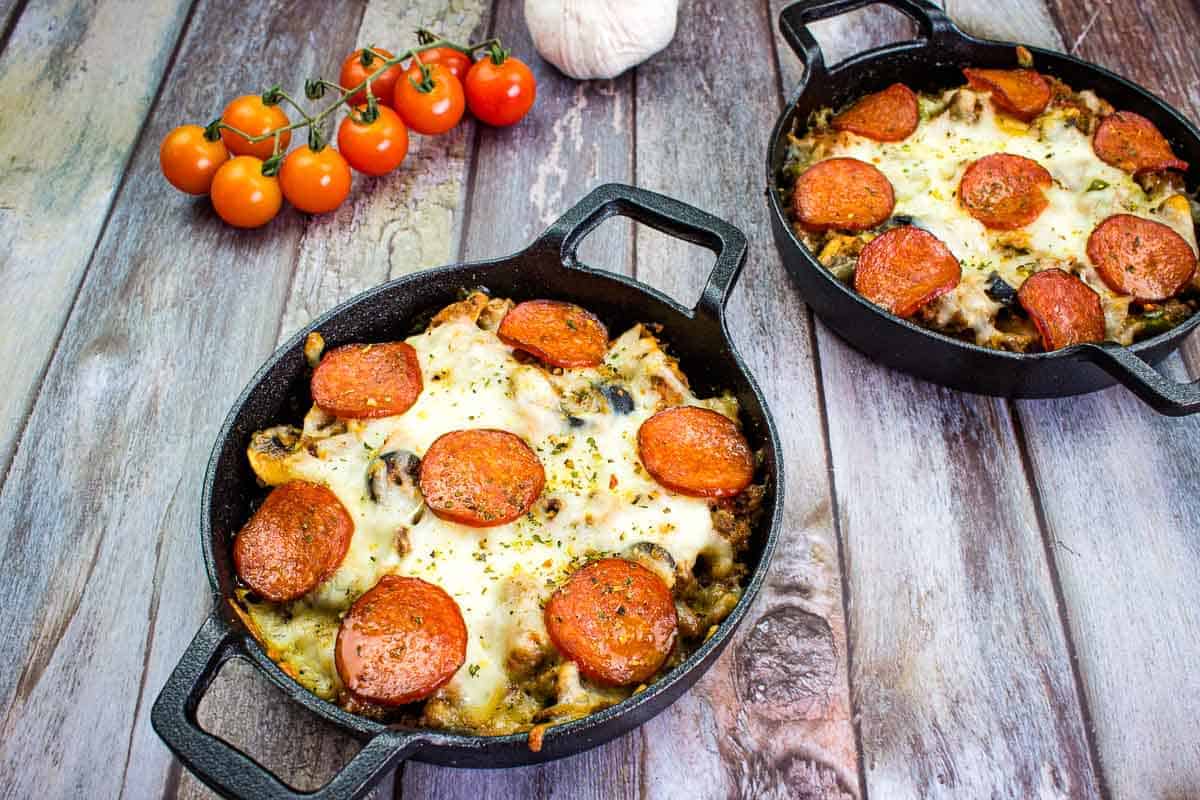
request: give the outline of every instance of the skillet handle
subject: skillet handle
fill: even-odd
[[[222,666],[232,658],[245,656],[244,634],[234,630],[215,610],[197,633],[159,694],[152,711],[152,724],[156,732],[187,767],[208,786],[225,797],[273,800],[324,800],[328,798],[361,798],[394,766],[425,743],[418,735],[389,730],[377,734],[324,786],[312,792],[300,792],[285,784],[255,761],[218,737],[203,730],[196,719],[196,711],[200,701]]]
[[[878,3],[892,6],[912,19],[918,26],[920,37],[927,40],[939,39],[950,34],[958,35],[958,31],[942,9],[927,0],[800,0],[781,10],[779,21],[780,30],[784,38],[803,62],[806,68],[800,84],[801,89],[810,82],[825,77],[827,69],[820,46],[806,26],[811,22],[836,16]]]
[[[1114,343],[1081,345],[1091,361],[1101,367],[1158,412],[1169,416],[1183,416],[1200,412],[1200,380],[1189,382],[1178,382],[1163,375],[1127,348]]]
[[[555,248],[566,267],[580,268],[576,253],[579,243],[603,221],[614,215],[629,217],[671,236],[705,247],[716,254],[716,261],[693,312],[719,320],[747,257],[748,246],[744,234],[733,225],[692,206],[664,195],[624,184],[611,183],[598,186],[551,225],[534,246]]]

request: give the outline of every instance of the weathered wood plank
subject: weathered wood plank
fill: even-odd
[[[764,390],[779,427],[786,463],[786,502],[781,539],[767,584],[728,651],[687,695],[644,728],[644,791],[649,797],[793,797],[852,798],[860,795],[857,755],[847,682],[847,652],[838,551],[809,316],[790,292],[782,265],[772,247],[763,202],[762,156],[766,135],[780,109],[778,94],[768,88],[777,79],[767,4],[748,9],[710,0],[694,0],[682,7],[675,41],[667,51],[637,71],[637,172],[639,185],[671,195],[727,218],[745,231],[753,248],[728,312],[733,338]],[[710,253],[640,227],[637,232],[638,277],[688,305],[694,302],[713,262]]]
[[[1088,397],[1017,404],[1039,490],[1078,657],[1102,771],[1114,798],[1200,796],[1200,740],[1196,735],[1200,706],[1193,666],[1200,658],[1200,613],[1196,601],[1200,596],[1200,505],[1194,488],[1200,472],[1200,419],[1161,418],[1122,389],[1114,388]],[[1195,121],[1200,115],[1200,63],[1191,36],[1200,24],[1200,10],[1190,3],[1162,0],[1150,6],[1053,2],[1050,7],[1062,25],[1062,39],[1014,20],[1008,33],[1093,60],[1159,93]],[[1194,335],[1187,348],[1196,375],[1200,348]],[[1178,358],[1172,358],[1168,371],[1181,380],[1186,374]]]
[[[454,260],[459,251],[462,212],[460,208],[474,139],[474,124],[466,124],[441,137],[410,136],[410,153],[401,168],[390,176],[372,178],[356,175],[351,201],[332,214],[307,219],[279,335],[280,342],[320,313],[363,290],[399,275]],[[296,706],[285,702],[286,710],[276,709],[276,694],[262,695],[263,680],[247,680],[240,671],[235,679],[217,681],[204,701],[210,708],[209,729],[238,744],[307,790],[323,784],[358,748],[350,739]],[[451,4],[436,0],[411,3],[396,0],[375,0],[366,6],[354,46],[377,44],[396,52],[405,47],[418,27],[426,27],[462,42],[482,37],[487,28],[488,2],[473,0]],[[209,793],[194,777],[183,776],[180,797],[204,796]],[[395,791],[391,777],[374,792],[377,797],[390,797]],[[397,41],[385,40],[380,31],[394,31]]]
[[[0,0],[0,51],[5,46],[18,17],[24,0]]]
[[[593,186],[606,181],[629,181],[632,177],[632,112],[629,75],[605,82],[578,83],[563,76],[539,57],[529,41],[520,2],[498,2],[494,8],[492,33],[532,68],[538,81],[538,99],[529,116],[516,126],[502,130],[480,126],[470,191],[464,202],[463,260],[496,257],[522,248]],[[584,754],[543,766],[504,770],[453,770],[416,763],[405,765],[399,794],[407,800],[422,798],[547,797],[564,790],[582,797],[631,797],[637,795],[639,736],[634,734]],[[608,222],[584,242],[580,256],[592,265],[627,274],[632,271],[632,241],[624,224]]]
[[[379,178],[356,176],[352,200],[333,214],[313,218],[305,233],[281,332],[281,340],[323,311],[365,289],[400,275],[453,261],[459,251],[462,214],[460,210],[476,129],[470,120],[444,136],[430,137],[411,134],[408,158],[395,173]],[[425,0],[417,3],[379,0],[368,3],[356,45],[385,44],[383,31],[393,32],[398,41],[385,43],[394,53],[414,42],[413,31],[423,26],[459,41],[483,39],[491,5],[485,0],[463,0],[449,4],[441,0]]]
[[[818,340],[848,587],[853,700],[860,727],[863,767],[868,795],[887,797],[960,797],[1097,796],[1099,791],[1090,758],[1069,655],[1037,521],[1007,403],[946,391],[875,365],[818,324]],[[831,62],[878,43],[907,37],[910,27],[872,7],[857,17],[813,26]],[[795,75],[796,61],[778,39],[785,76]]]
[[[0,526],[6,577],[0,584],[0,608],[23,624],[5,626],[0,638],[0,767],[12,796],[154,797],[172,786],[169,754],[148,727],[149,704],[211,603],[196,538],[199,492],[207,455],[225,408],[273,345],[303,220],[290,211],[257,233],[233,230],[218,221],[206,202],[184,199],[158,176],[157,144],[166,131],[183,120],[208,119],[233,90],[259,90],[266,74],[301,78],[330,68],[351,47],[359,16],[353,6],[313,26],[305,3],[209,2],[197,9],[139,146],[76,302],[0,498]],[[122,50],[111,63],[95,61],[76,79],[91,81],[90,92],[103,97],[132,49],[128,31],[144,29],[131,21],[122,32]],[[251,28],[230,27],[229,21],[247,13],[261,22]]]
[[[0,306],[0,361],[6,364],[7,389],[0,398],[0,469],[7,469],[40,381],[54,349],[125,168],[190,6],[190,0],[163,0],[138,4],[61,2],[29,4],[17,20],[0,59],[0,93],[5,105],[0,131],[0,159],[5,175],[0,184],[0,280],[6,288]],[[129,31],[139,31],[139,46],[130,47]],[[17,4],[8,2],[0,17],[13,13]]]

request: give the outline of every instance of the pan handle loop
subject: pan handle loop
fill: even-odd
[[[1183,416],[1200,412],[1200,380],[1189,382],[1179,382],[1165,376],[1126,347],[1113,343],[1080,345],[1093,363],[1098,365],[1158,412],[1172,416]]]
[[[693,312],[719,320],[746,259],[748,247],[744,234],[733,225],[690,205],[658,193],[623,184],[612,183],[598,186],[551,225],[533,246],[553,248],[567,267],[580,268],[576,252],[581,241],[604,220],[615,215],[627,216],[671,236],[705,247],[716,254],[716,261]]]
[[[214,678],[229,659],[246,655],[243,634],[234,630],[215,610],[197,633],[156,699],[152,712],[152,724],[156,732],[187,767],[210,788],[227,797],[251,797],[266,800],[325,800],[329,798],[362,798],[381,777],[425,743],[419,735],[389,730],[377,734],[324,786],[312,792],[300,792],[285,784],[255,761],[226,742],[202,729],[196,718],[197,706]]]
[[[918,26],[920,38],[924,40],[939,40],[949,35],[960,35],[957,29],[941,8],[926,0],[800,0],[783,9],[780,14],[779,23],[781,34],[806,67],[800,86],[801,89],[811,81],[822,79],[828,72],[820,46],[807,27],[809,23],[836,16],[868,6],[880,3],[894,7],[912,19]]]

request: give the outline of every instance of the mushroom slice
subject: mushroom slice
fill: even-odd
[[[417,484],[420,465],[420,459],[408,450],[397,450],[382,454],[371,462],[367,472],[368,491],[372,500],[377,504],[386,505],[400,503],[415,505],[420,503],[421,499]]]
[[[629,559],[652,571],[662,579],[670,589],[674,589],[677,581],[686,581],[690,576],[684,574],[684,570],[667,550],[660,545],[652,542],[641,541],[633,544],[626,548],[624,555]]]
[[[251,466],[260,482],[268,486],[276,486],[287,482],[293,478],[290,460],[301,447],[301,432],[298,428],[288,425],[281,425],[255,432],[247,449],[247,456]]]

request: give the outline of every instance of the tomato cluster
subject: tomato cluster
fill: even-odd
[[[335,210],[351,192],[352,170],[378,177],[398,168],[407,154],[409,129],[423,135],[439,135],[456,127],[468,109],[479,120],[493,126],[509,126],[524,118],[536,99],[536,81],[528,66],[502,49],[497,41],[466,47],[440,44],[440,40],[411,50],[398,58],[382,48],[370,47],[354,51],[343,63],[337,85],[320,79],[307,82],[306,95],[317,100],[328,86],[338,91],[338,102],[311,117],[298,104],[278,88],[234,99],[210,126],[184,125],[171,130],[160,145],[160,164],[164,177],[177,189],[195,195],[208,194],[219,217],[233,226],[247,228],[261,227],[277,215],[285,199],[303,212],[317,214]],[[326,143],[320,129],[325,118],[344,105],[348,112],[337,129],[336,147]],[[309,127],[308,143],[289,152],[292,130]],[[292,123],[280,102],[289,101],[303,116],[302,122]],[[476,49],[485,51],[478,59],[471,58]]]

